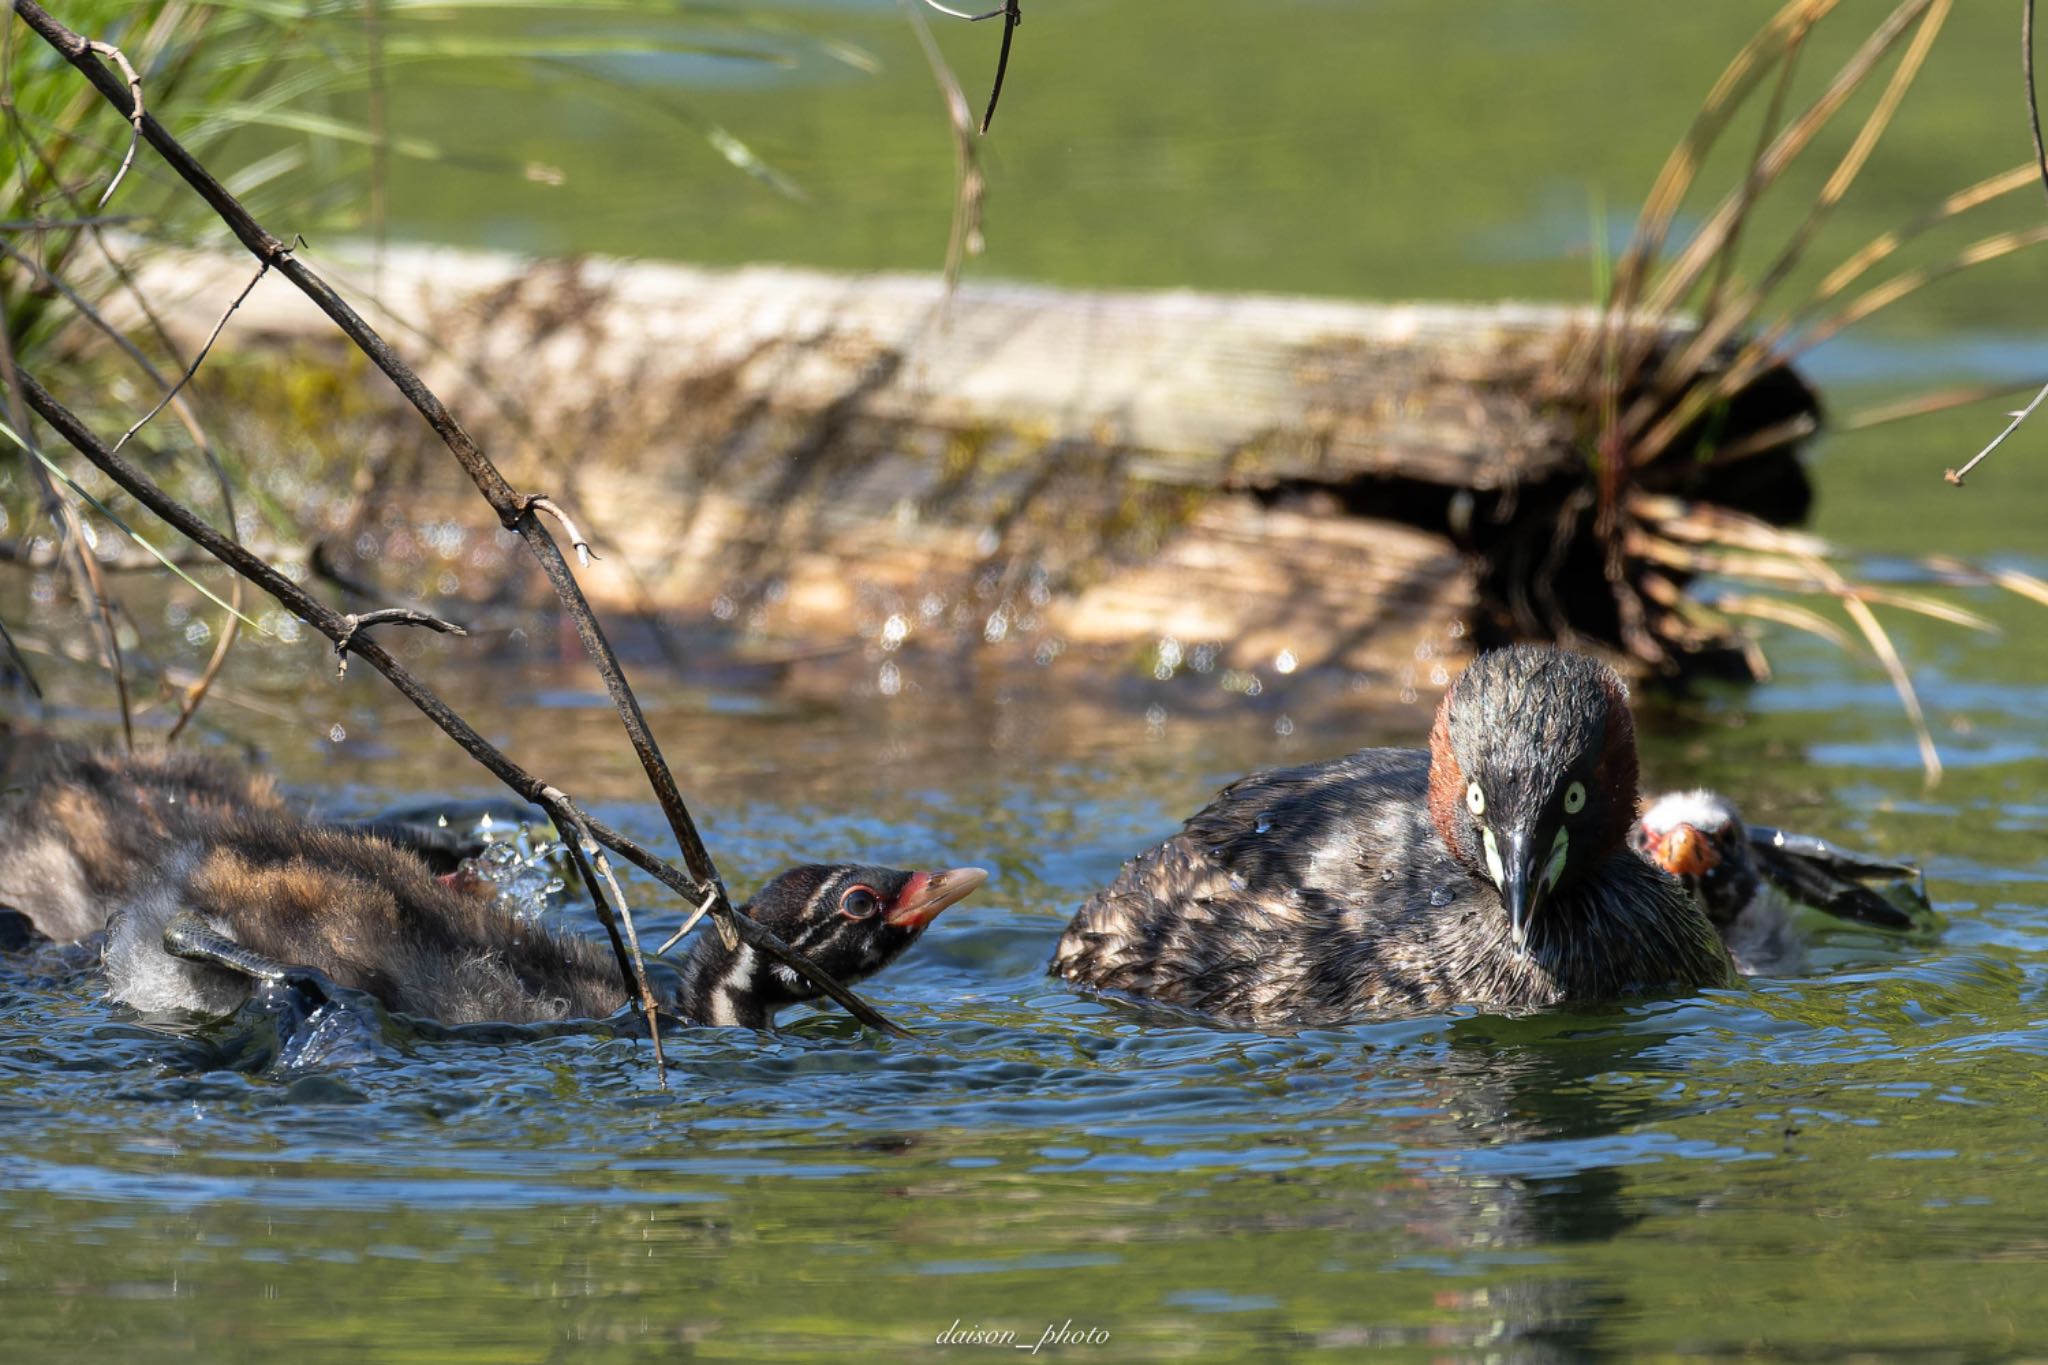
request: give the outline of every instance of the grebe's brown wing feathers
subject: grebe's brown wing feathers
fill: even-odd
[[[1429,833],[1423,803],[1429,758],[1420,751],[1366,750],[1336,760],[1255,774],[1227,786],[1175,836],[1125,864],[1115,881],[1086,901],[1061,938],[1050,966],[1053,974],[1072,982],[1185,1005],[1212,1014],[1270,1025],[1329,1015],[1347,1017],[1357,1013],[1361,974],[1369,974],[1379,947],[1359,931],[1358,916],[1400,912],[1357,893],[1382,881],[1375,867],[1400,869],[1394,880],[1407,890],[1418,872],[1449,861],[1441,849],[1421,847]]]
[[[1182,834],[1254,892],[1322,889],[1341,896],[1356,893],[1366,870],[1377,867],[1411,868],[1419,857],[1440,846],[1426,823],[1429,754],[1422,750],[1367,749],[1329,761],[1256,773],[1224,787],[1213,802],[1186,822]]]
[[[592,942],[518,922],[487,897],[468,895],[439,884],[414,855],[362,835],[282,821],[252,820],[228,824],[184,862],[177,875],[127,904],[110,937],[106,962],[115,997],[144,1009],[187,1008],[224,1011],[246,994],[246,982],[210,966],[173,960],[163,950],[163,934],[180,915],[192,914],[257,957],[315,970],[348,987],[368,992],[393,1010],[450,1023],[485,1021],[525,1022],[610,1015],[625,999],[610,954]]]
[[[75,941],[104,927],[111,911],[151,879],[180,846],[205,839],[218,824],[251,811],[274,812],[283,809],[271,784],[201,756],[176,753],[109,754],[35,734],[8,734],[0,748],[0,903],[22,914],[41,936],[60,942]]]

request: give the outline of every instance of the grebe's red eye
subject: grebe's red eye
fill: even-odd
[[[873,889],[864,885],[856,885],[842,894],[839,906],[839,913],[855,920],[863,920],[872,917],[880,908],[880,899]]]

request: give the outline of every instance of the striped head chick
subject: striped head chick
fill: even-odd
[[[761,888],[741,910],[846,986],[882,970],[906,951],[941,912],[967,897],[987,880],[987,871],[973,867],[930,872],[845,864],[807,864],[788,869]],[[790,967],[772,960],[743,943],[729,948],[717,933],[704,928],[680,969],[679,1011],[695,1023],[767,1029],[778,1009],[817,998],[823,992]]]

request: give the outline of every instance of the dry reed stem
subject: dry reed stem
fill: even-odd
[[[1637,465],[1651,462],[1716,399],[1693,386],[1678,405],[1649,426],[1663,395],[1684,390],[1703,372],[1712,356],[1744,329],[1804,255],[1819,228],[1857,178],[1924,63],[1950,10],[1952,0],[1927,0],[1912,40],[1875,106],[1779,254],[1755,284],[1703,319],[1688,343],[1666,359],[1649,388],[1623,420],[1620,441]],[[1871,59],[1866,66],[1852,60],[1830,88],[1830,96],[1838,89],[1843,99],[1866,77],[1897,37],[1880,29],[1864,47]],[[1724,252],[1738,230],[1746,204],[1739,197],[1729,202],[1726,225],[1716,234],[1705,229],[1688,250],[1705,240],[1714,242],[1714,258]],[[1697,280],[1680,266],[1662,281],[1651,307],[1671,310]],[[1841,107],[1824,96],[1803,119],[1807,137],[1792,144],[1792,155],[1800,152]],[[1717,395],[1726,389],[1727,374],[1706,392]],[[1906,14],[1922,0],[1909,0],[1894,16]],[[1778,169],[1790,164],[1789,155]]]
[[[1938,205],[1899,228],[1875,238],[1824,277],[1808,303],[1809,308],[1840,294],[1846,287],[1909,242],[1946,221],[2035,182],[2037,172],[2032,163],[2023,163],[1949,195]]]
[[[24,465],[37,492],[42,511],[60,530],[59,555],[84,613],[94,622],[101,647],[104,665],[113,678],[125,749],[134,752],[133,712],[114,614],[114,603],[95,559],[81,518],[42,462],[41,453],[21,400],[20,377],[13,341],[6,326],[7,309],[4,291],[0,291],[0,381],[6,388],[5,407],[7,419],[20,446]]]
[[[1796,319],[1790,315],[1745,344],[1734,361],[1712,380],[1695,386],[1632,447],[1640,453],[1638,463],[1648,463],[1664,451],[1687,426],[1715,404],[1732,398],[1767,370],[1803,354],[1935,281],[2047,242],[2048,226],[1995,234],[1971,244],[1949,260],[1908,271],[1866,291],[1848,305],[1809,327],[1789,348],[1783,344]],[[2020,423],[2017,419],[1984,453],[1993,448]]]
[[[941,94],[953,140],[955,190],[943,274],[949,295],[957,286],[959,272],[967,256],[981,254],[984,248],[983,209],[986,186],[975,141],[972,113],[962,89],[924,19],[911,0],[902,0],[902,7]]]
[[[1988,383],[1975,385],[1962,385],[1929,391],[1896,401],[1874,404],[1854,410],[1831,421],[1831,429],[1839,433],[1863,430],[1916,417],[1933,414],[2027,391],[2033,388],[2033,384]]]
[[[1711,605],[1716,611],[1771,621],[1814,635],[1848,653],[1856,652],[1857,644],[1840,626],[1808,608],[1781,599],[1745,594],[1724,594],[1716,597]]]
[[[1633,313],[1639,289],[1660,253],[1675,215],[1691,187],[1708,152],[1772,62],[1782,57],[1793,33],[1802,33],[1834,8],[1838,0],[1789,0],[1723,70],[1684,137],[1668,156],[1646,199],[1628,248],[1617,263],[1609,304],[1587,346],[1569,365],[1584,384],[1592,381],[1592,370]]]

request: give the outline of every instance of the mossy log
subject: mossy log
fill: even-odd
[[[944,285],[932,276],[840,276],[771,267],[724,271],[610,261],[534,263],[482,253],[401,249],[382,263],[377,308],[414,326],[390,334],[514,475],[569,505],[604,556],[584,577],[601,603],[715,617],[756,635],[811,645],[964,642],[1055,652],[1071,644],[1193,651],[1233,668],[1336,666],[1384,677],[1467,641],[1536,634],[1622,639],[1612,560],[1594,530],[1596,398],[1559,383],[1559,356],[1596,319],[1588,310],[1546,305],[1404,305],[1188,292],[1115,293],[997,284]],[[1638,486],[1795,521],[1809,498],[1794,446],[1818,419],[1815,398],[1793,373],[1775,369],[1701,425],[1724,445],[1769,432],[1762,452],[1726,466],[1698,460],[1686,441],[1636,479]],[[201,339],[248,276],[244,262],[200,256],[157,263],[146,283],[180,333]],[[327,336],[329,325],[282,282],[266,281],[234,317],[227,345]],[[449,488],[405,490],[408,506],[446,513]],[[1650,329],[1660,349],[1684,333],[1668,323]]]

